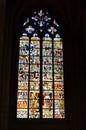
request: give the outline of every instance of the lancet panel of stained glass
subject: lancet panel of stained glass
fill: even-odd
[[[28,116],[28,79],[29,65],[28,67],[29,61],[29,39],[26,34],[22,34],[24,35],[21,37],[20,36],[19,51],[19,57],[18,72],[18,83],[17,98],[17,118],[27,118]]]
[[[53,52],[52,47],[52,39],[50,38],[46,38],[46,36],[43,40],[42,47],[42,63],[43,61],[42,66],[42,82],[43,80],[42,87],[42,91],[43,99],[42,103],[43,101],[42,108],[42,117],[45,118],[53,118],[53,68],[52,57],[53,53],[51,52]]]
[[[30,83],[29,88],[30,86],[29,91],[29,118],[39,118],[40,116],[40,110],[39,106],[40,108],[39,101],[40,96],[39,98],[40,92],[40,39],[37,37],[32,37],[30,43]]]
[[[64,84],[63,69],[63,43],[61,38],[59,37],[55,38],[54,39],[54,117],[57,118],[63,118],[65,117],[64,112]]]

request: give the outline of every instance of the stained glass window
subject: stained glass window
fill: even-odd
[[[64,83],[63,62],[63,41],[60,35],[60,27],[56,21],[52,18],[49,16],[48,12],[44,12],[41,10],[39,11],[35,11],[29,19],[28,17],[24,23],[23,22],[22,29],[22,34],[19,40],[19,50],[18,71],[18,79],[17,100],[17,118],[34,118],[32,119],[39,118],[44,119],[48,118],[53,119],[65,118],[64,97]]]

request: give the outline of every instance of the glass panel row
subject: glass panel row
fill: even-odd
[[[27,56],[21,55],[23,56],[19,56],[19,63],[22,64],[30,64],[28,63],[33,64],[39,64],[40,62],[40,58],[37,56],[33,55],[33,57],[31,54],[30,59],[30,63],[29,60],[29,56]],[[43,56],[43,64],[52,64],[52,63],[52,57],[49,53],[46,58],[46,55]],[[54,57],[54,63],[53,64],[57,64],[55,65],[59,64],[63,64],[63,57],[61,56],[58,56]],[[44,58],[44,56],[45,56],[45,57]]]
[[[21,81],[22,80],[18,81],[18,89],[20,89],[20,90],[22,89],[25,90],[23,89],[27,90],[28,88],[28,81],[23,80]],[[45,90],[53,90],[53,83],[51,82],[44,81],[42,84],[42,89]],[[35,82],[30,82],[30,85],[29,90],[39,90],[40,88],[40,82],[36,82],[34,81]],[[63,82],[54,82],[54,90],[57,90],[55,91],[60,90],[64,90],[64,87]]]
[[[17,109],[17,118],[28,118],[28,110],[26,109]],[[40,118],[40,113],[39,109],[29,109],[29,118]],[[50,109],[43,109],[42,118],[53,118],[53,109],[49,110]],[[59,118],[64,118],[65,116],[65,114],[64,109],[55,109],[55,112],[54,117],[58,119]]]
[[[40,73],[36,72],[32,72],[31,74],[30,72],[30,81],[40,81]],[[53,76],[52,73],[50,73],[44,72],[43,75],[42,79],[44,80],[42,81],[52,81],[53,80]],[[19,73],[18,76],[18,80],[27,80],[28,82],[28,75],[29,77],[28,73]],[[63,81],[63,74],[61,74],[55,73],[54,76],[54,81]]]
[[[32,99],[39,99],[40,97],[40,92],[36,90],[30,90],[29,93],[29,100]],[[28,99],[28,91],[26,90],[18,90],[18,91],[17,95],[18,99]],[[48,91],[50,90],[47,91],[43,90],[43,97],[44,101],[46,99],[53,99],[53,91]],[[54,91],[54,99],[56,100],[60,99],[64,99],[64,91]]]
[[[19,71],[20,73],[25,72],[29,73],[28,72],[29,66],[28,64],[19,64]],[[40,70],[40,64],[31,64],[30,67],[30,72],[39,72]],[[48,65],[46,64],[42,66],[43,70],[43,72],[45,72],[52,73],[53,71],[52,67],[53,67],[52,65]],[[57,64],[58,65],[54,65],[54,70],[55,73],[63,73],[63,65]]]
[[[53,100],[49,98],[51,97],[48,96],[44,96],[44,100],[41,100],[42,104],[42,109],[46,109],[44,108],[49,109],[51,109],[49,110],[53,109]],[[29,102],[29,108],[32,109],[39,109],[40,107],[40,100],[38,99],[32,99],[34,100],[30,99]],[[27,99],[18,99],[17,106],[18,109],[24,109],[28,108],[28,103]],[[57,109],[64,109],[64,99],[59,99],[61,100],[55,100],[54,103],[54,108]]]

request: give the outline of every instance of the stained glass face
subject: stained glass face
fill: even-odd
[[[17,101],[17,118],[24,118],[35,119],[39,118],[43,119],[56,119],[65,118],[64,99],[64,81],[63,60],[63,44],[62,39],[59,33],[59,26],[57,22],[49,16],[48,12],[44,12],[41,10],[39,11],[35,11],[32,16],[31,18],[27,18],[27,19],[23,24],[23,32],[21,38],[20,36],[19,45],[19,50],[18,71],[18,80]]]

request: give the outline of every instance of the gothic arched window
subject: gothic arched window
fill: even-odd
[[[63,43],[62,39],[60,35],[60,28],[58,24],[54,19],[49,16],[48,12],[44,12],[41,10],[33,13],[32,17],[25,19],[27,20],[23,23],[22,30],[22,34],[19,41],[19,51],[18,72],[18,80],[17,101],[17,118],[47,118],[56,119],[61,118],[65,118],[64,101],[64,89],[63,68]]]

